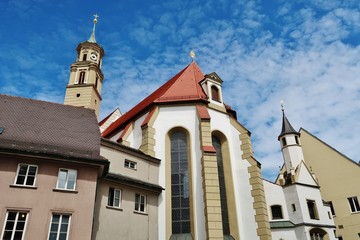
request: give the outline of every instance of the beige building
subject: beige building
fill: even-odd
[[[304,156],[309,167],[315,174],[321,188],[320,188],[323,199],[329,202],[332,206],[332,212],[336,226],[336,233],[339,239],[348,240],[360,239],[360,207],[359,203],[360,193],[360,189],[358,185],[360,181],[360,166],[356,163],[321,140],[304,129],[301,129],[301,140]]]
[[[108,174],[99,181],[96,198],[94,223],[93,230],[93,239],[109,240],[114,239],[130,239],[134,240],[149,239],[158,239],[158,207],[159,195],[164,189],[158,185],[158,177],[160,160],[147,155],[138,150],[133,149],[117,143],[102,139],[101,144],[101,155],[109,159],[111,164]]]
[[[0,95],[0,219],[0,239],[69,239],[86,240],[91,239],[91,230],[97,181],[107,170],[109,162],[100,156],[100,132],[97,126],[96,116],[93,110],[15,97]]]

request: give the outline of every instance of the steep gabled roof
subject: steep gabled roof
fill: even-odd
[[[150,106],[154,104],[169,103],[189,101],[196,101],[198,100],[207,101],[207,97],[200,85],[199,82],[204,79],[204,75],[197,64],[193,61],[186,67],[151,94],[133,108],[124,114],[117,120],[112,124],[102,133],[102,137],[109,137],[115,130],[119,129],[125,125],[130,120],[146,111]]]

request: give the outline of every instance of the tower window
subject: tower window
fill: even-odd
[[[75,97],[80,97],[80,93],[79,93],[75,95],[77,96]]]
[[[95,86],[96,90],[97,89],[98,81],[99,77],[97,76],[96,75]]]
[[[292,211],[295,212],[296,211],[296,207],[295,204],[290,205],[292,206]]]
[[[273,205],[272,207],[271,205],[272,219],[276,220],[277,219],[283,219],[282,209],[280,205]]]
[[[86,61],[87,59],[87,54],[84,54],[83,57],[83,59],[81,60]]]
[[[212,100],[220,102],[219,89],[215,86],[211,86],[211,92]]]
[[[80,84],[84,84],[85,78],[85,72],[83,71],[81,71],[79,75],[79,79],[78,83]]]
[[[307,204],[309,213],[311,219],[317,219],[317,220],[319,219],[317,211],[316,204],[314,200],[307,200]]]
[[[285,146],[287,145],[286,138],[284,137],[280,140],[282,140],[282,145]]]
[[[295,140],[296,144],[298,144],[299,146],[300,142],[299,144],[299,140],[298,136],[295,136]]]

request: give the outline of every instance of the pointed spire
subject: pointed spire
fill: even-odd
[[[94,16],[93,25],[94,23],[92,33],[90,37],[87,42],[94,43],[96,43],[95,32],[96,23],[97,23],[99,17],[96,13]]]
[[[286,116],[284,112],[284,104],[283,100],[279,103],[281,103],[282,113],[283,113],[282,128],[280,135],[279,134],[278,139],[279,141],[281,137],[287,134],[294,134],[300,136],[300,133],[293,128]]]

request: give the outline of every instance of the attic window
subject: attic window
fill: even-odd
[[[0,133],[1,135],[4,131],[4,128],[0,127]]]
[[[219,93],[219,89],[215,86],[211,86],[211,92],[212,100],[220,102]]]

